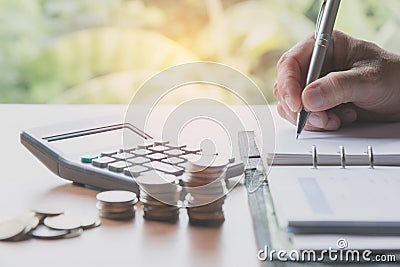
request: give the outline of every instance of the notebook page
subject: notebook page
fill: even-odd
[[[295,154],[309,154],[311,151],[311,146],[316,145],[318,154],[338,154],[340,145],[344,145],[346,154],[363,154],[367,152],[368,145],[373,146],[374,154],[400,154],[400,123],[356,123],[340,129],[336,131],[326,132],[315,132],[303,131],[298,140],[295,139],[296,131],[296,127],[282,118],[277,114],[276,109],[273,109],[274,113],[276,136],[276,154],[286,153]]]
[[[272,168],[268,176],[268,180],[275,209],[280,227],[286,229],[293,222],[297,223],[303,222],[314,227],[323,226],[328,222],[339,227],[349,225],[355,227],[369,225],[400,225],[400,214],[397,209],[400,202],[400,178],[398,168],[381,167],[373,169],[369,169],[365,167],[353,167],[345,169],[330,167],[315,169],[304,167],[291,167],[281,168]]]

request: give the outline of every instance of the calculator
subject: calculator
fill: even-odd
[[[89,186],[105,190],[126,190],[138,193],[140,189],[134,179],[150,171],[156,171],[177,176],[177,182],[185,171],[185,162],[195,154],[201,155],[202,151],[199,147],[192,147],[186,144],[174,144],[166,140],[160,140],[151,136],[132,124],[119,122],[117,118],[112,117],[70,122],[26,130],[20,134],[20,141],[29,151],[57,176],[74,182],[79,185]],[[243,174],[244,164],[230,157],[226,173],[226,179],[236,178]],[[123,147],[123,135],[129,134],[129,147]]]

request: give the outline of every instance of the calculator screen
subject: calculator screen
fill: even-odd
[[[49,146],[50,146],[61,154],[73,156],[72,155],[80,156],[87,153],[98,153],[99,151],[116,150],[123,148],[123,134],[129,132],[124,129],[114,129],[116,130],[105,131],[107,132],[94,133],[86,135],[70,138],[60,139],[53,141],[49,142]],[[136,143],[143,142],[143,138],[140,136],[130,131],[130,140],[137,141]]]

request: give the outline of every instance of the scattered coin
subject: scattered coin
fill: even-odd
[[[46,217],[44,220],[44,225],[45,225],[50,228],[57,230],[71,230],[79,228],[83,225],[80,219],[70,215],[66,214],[62,214],[57,216],[51,217]]]
[[[30,213],[25,214],[16,218],[18,220],[24,223],[25,224],[25,228],[23,232],[16,236],[11,239],[13,241],[22,241],[27,240],[31,238],[30,232],[36,228],[39,225],[40,221],[39,217],[34,213],[30,212]]]
[[[81,217],[80,216],[81,223],[81,227],[85,230],[91,229],[97,227],[101,225],[101,221],[98,215],[85,215]]]
[[[31,209],[37,214],[47,216],[54,216],[59,215],[64,213],[64,210],[58,207],[56,207],[44,204],[40,204]]]
[[[69,230],[68,233],[63,236],[64,239],[74,238],[80,236],[83,232],[83,228],[76,228],[78,229]]]
[[[25,224],[25,229],[23,233],[28,233],[32,230],[36,228],[39,224],[40,222],[39,217],[35,215],[36,214],[31,212],[18,217],[17,219],[21,221]]]
[[[58,230],[52,229],[44,225],[39,225],[36,229],[32,231],[31,235],[36,238],[43,239],[58,239],[62,238],[69,233],[67,230]]]
[[[17,219],[15,220],[8,220],[0,222],[0,240],[7,240],[12,238],[22,233],[25,229],[25,223]]]

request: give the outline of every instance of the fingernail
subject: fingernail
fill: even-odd
[[[329,119],[326,126],[325,125],[325,130],[331,131],[336,130],[340,127],[340,123],[338,121],[331,119]]]
[[[288,95],[287,94],[284,98],[286,103],[292,112],[297,112],[297,111],[294,107],[291,97]]]
[[[314,87],[316,88],[310,89],[307,93],[308,105],[312,108],[321,108],[324,104],[324,100],[322,96],[321,91],[319,87]]]
[[[310,124],[318,128],[324,128],[324,125],[322,120],[318,115],[311,113],[308,119],[308,120]]]

